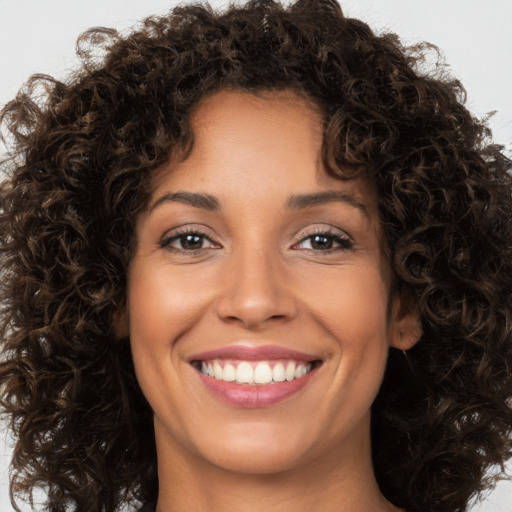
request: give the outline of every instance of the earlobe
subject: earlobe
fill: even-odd
[[[420,319],[412,296],[408,293],[401,293],[394,297],[393,302],[390,330],[390,346],[404,351],[413,347],[419,340],[422,334],[422,328]]]

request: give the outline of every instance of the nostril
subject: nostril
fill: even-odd
[[[227,286],[220,293],[216,308],[218,316],[225,322],[238,323],[249,329],[256,329],[270,320],[274,322],[294,318],[297,313],[297,305],[294,297],[289,288],[281,280],[277,274],[264,275],[263,271],[257,272],[252,268],[243,272],[237,272],[229,281]],[[265,267],[267,272],[272,265],[268,263]],[[262,266],[261,262],[255,266]]]

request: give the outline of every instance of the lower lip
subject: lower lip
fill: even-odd
[[[285,381],[267,385],[252,385],[238,384],[235,382],[228,382],[216,379],[197,372],[201,380],[208,389],[222,401],[234,406],[251,408],[266,407],[279,403],[293,396],[305,387],[310,381],[317,369],[315,368],[303,377],[289,381]]]

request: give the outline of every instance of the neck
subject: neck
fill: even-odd
[[[310,512],[315,509],[324,512],[390,512],[399,510],[387,501],[380,492],[373,473],[368,422],[368,432],[361,436],[367,439],[362,452],[360,442],[344,443],[344,448],[332,451],[329,457],[310,458],[308,462],[282,471],[269,474],[242,474],[229,471],[212,464],[198,456],[192,459],[179,443],[170,443],[157,433],[157,443],[159,458],[159,473],[160,489],[157,508],[157,512],[254,512],[290,512]]]

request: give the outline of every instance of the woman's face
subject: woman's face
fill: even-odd
[[[194,149],[184,161],[171,163],[157,176],[149,206],[136,225],[136,249],[129,269],[127,323],[137,376],[144,393],[154,411],[158,456],[167,452],[195,464],[211,464],[234,472],[264,474],[298,467],[322,456],[369,455],[369,410],[381,384],[389,345],[407,348],[414,339],[414,321],[398,297],[390,299],[390,271],[382,253],[383,241],[374,187],[362,179],[340,180],[326,174],[321,157],[322,131],[320,115],[305,100],[291,92],[255,95],[233,91],[221,91],[203,101],[193,112]]]

